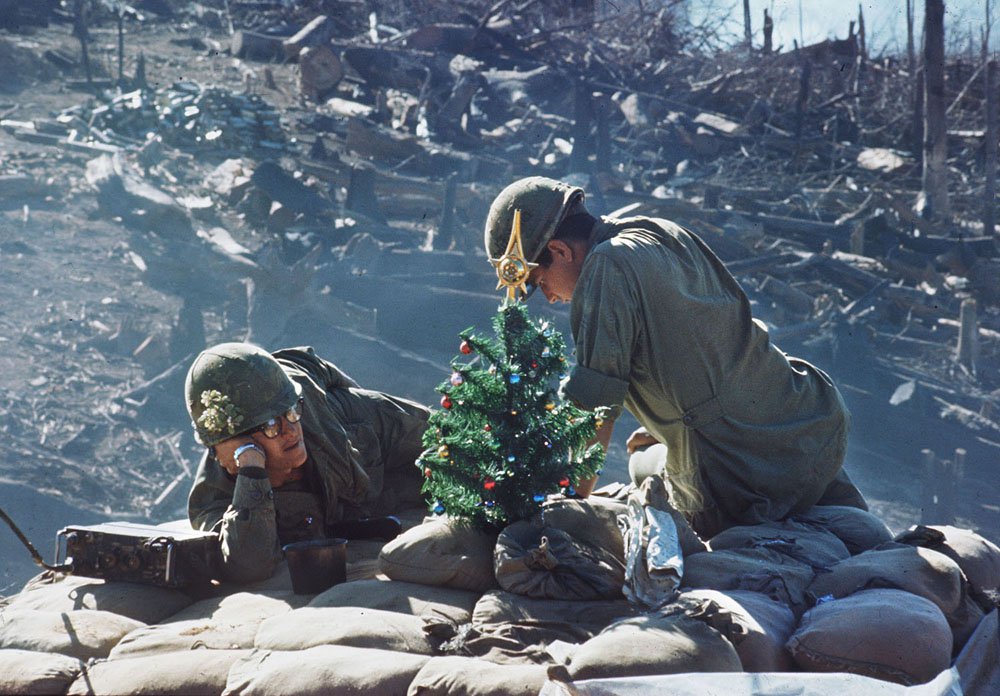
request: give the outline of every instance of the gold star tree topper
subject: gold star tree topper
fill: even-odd
[[[526,281],[532,270],[539,264],[528,262],[524,255],[521,237],[521,210],[515,208],[511,233],[505,253],[498,259],[489,259],[495,268],[499,280],[497,288],[505,287],[508,301],[516,301],[518,297],[518,291],[526,295],[527,291]]]

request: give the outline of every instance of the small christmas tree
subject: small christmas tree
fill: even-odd
[[[522,289],[530,267],[520,254],[519,214],[515,214],[515,227],[506,256],[495,262],[502,285],[508,286],[508,297],[493,320],[495,338],[478,336],[471,329],[461,332],[460,356],[453,361],[451,378],[440,385],[442,410],[432,413],[423,442],[425,449],[417,463],[425,473],[423,491],[429,495],[432,512],[469,520],[482,527],[502,526],[534,515],[547,494],[555,492],[573,493],[573,485],[598,473],[605,454],[601,445],[586,446],[601,425],[602,412],[589,413],[557,398],[555,378],[566,373],[565,345],[561,336],[547,321],[533,321],[515,295],[517,288]],[[512,272],[505,261],[520,263],[520,272]]]

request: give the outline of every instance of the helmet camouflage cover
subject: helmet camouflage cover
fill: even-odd
[[[190,366],[185,382],[185,400],[197,438],[203,444],[209,447],[262,424],[271,418],[286,411],[294,405],[302,388],[288,377],[277,361],[263,349],[247,343],[224,343],[202,351]]]
[[[498,259],[504,254],[511,234],[515,209],[521,209],[521,235],[525,258],[532,262],[536,260],[574,203],[584,198],[583,189],[546,177],[534,176],[521,179],[507,186],[492,203],[486,221],[484,240],[486,252],[491,259]]]

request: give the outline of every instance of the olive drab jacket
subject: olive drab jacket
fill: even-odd
[[[725,527],[780,519],[816,504],[842,468],[849,416],[841,396],[827,375],[809,363],[786,355],[770,342],[765,326],[752,318],[747,295],[717,257],[697,236],[664,219],[599,219],[591,236],[594,245],[585,259],[572,301],[571,324],[578,362],[562,389],[564,395],[587,407],[626,407],[653,436],[668,446],[666,471],[673,504],[683,512],[700,533],[711,535]]]
[[[202,457],[188,501],[189,518],[194,528],[219,532],[226,580],[247,583],[269,577],[281,558],[281,544],[324,536],[327,524],[377,513],[386,514],[403,504],[418,504],[422,478],[414,463],[420,452],[429,410],[420,404],[384,393],[364,389],[334,365],[317,356],[312,348],[291,348],[273,353],[285,373],[301,386],[303,399],[302,428],[308,456],[304,480],[272,490],[264,470],[248,470],[231,477],[208,450]]]

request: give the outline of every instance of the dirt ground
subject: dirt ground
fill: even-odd
[[[0,197],[0,482],[5,495],[16,496],[20,485],[41,495],[21,522],[46,556],[55,532],[63,524],[102,517],[162,521],[183,515],[185,481],[171,493],[170,484],[195,465],[199,451],[190,435],[180,392],[155,407],[121,397],[156,374],[135,355],[137,346],[147,338],[165,342],[182,306],[178,294],[140,268],[147,249],[136,251],[137,231],[102,213],[84,172],[95,154],[19,140],[0,128],[0,175],[29,174],[48,188],[42,195]],[[228,33],[200,24],[173,23],[153,18],[130,24],[126,38],[125,74],[133,74],[141,51],[151,85],[191,79],[258,94],[281,113],[291,138],[306,137],[288,145],[294,151],[306,150],[309,140],[297,127],[313,111],[298,103],[293,65],[248,63],[227,55]],[[0,118],[22,121],[50,117],[90,99],[80,68],[63,73],[41,57],[50,48],[76,56],[78,45],[66,24],[54,24],[30,33],[0,34],[9,51],[0,55]],[[881,436],[878,416],[849,392],[844,395],[855,408],[856,436],[852,442],[847,468],[871,499],[873,508],[896,532],[919,520],[921,483],[912,463],[903,461],[894,442]],[[377,352],[360,349],[331,356],[367,386],[434,403],[436,376],[422,383],[380,369]],[[172,195],[204,194],[203,180],[226,157],[218,155],[179,155],[170,148],[149,179]],[[963,492],[959,522],[1000,542],[1000,513],[997,477],[984,476],[982,466]],[[267,237],[231,208],[217,207],[203,213],[196,227],[222,227],[250,251],[258,251]],[[93,28],[92,60],[104,75],[115,73],[116,34],[109,25]],[[441,336],[437,349],[411,348],[421,361],[443,372],[458,343],[453,336]],[[633,423],[621,422],[603,481],[627,478],[623,443]],[[237,339],[216,302],[206,305],[206,342]],[[188,280],[214,290],[198,258],[175,260],[187,269]],[[0,590],[14,586],[30,573],[21,565],[0,580]],[[3,558],[28,556],[1,530]],[[412,219],[413,230],[430,229],[429,222]],[[566,328],[565,310],[555,309],[553,316]],[[482,294],[493,292],[484,282]],[[274,80],[268,88],[267,69]]]

